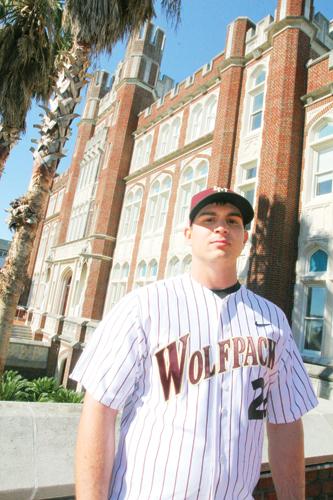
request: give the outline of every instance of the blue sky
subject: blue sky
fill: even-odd
[[[166,31],[166,42],[161,69],[161,74],[166,74],[178,82],[182,80],[204,64],[217,54],[223,51],[225,42],[226,30],[228,24],[238,16],[247,16],[256,22],[269,14],[273,15],[277,4],[277,0],[183,0],[182,19],[176,31],[159,12],[155,23]],[[7,163],[5,171],[0,181],[0,239],[11,239],[12,236],[5,222],[7,215],[5,211],[11,200],[25,193],[28,187],[32,168],[31,139],[38,138],[38,130],[32,126],[39,123],[41,110],[34,104],[28,116],[26,133],[17,146],[13,150]],[[119,43],[114,49],[111,56],[101,55],[93,64],[93,68],[102,68],[112,73],[124,54],[125,44]],[[71,138],[66,148],[68,152],[67,157],[63,159],[57,172],[63,172],[69,167],[78,127],[74,124]],[[329,19],[333,19],[333,0],[315,0],[315,11],[320,11]],[[82,103],[78,111],[82,111]]]

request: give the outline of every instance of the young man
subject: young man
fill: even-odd
[[[132,292],[122,299],[100,324],[72,375],[87,389],[79,431],[76,461],[78,500],[133,499],[203,499],[251,499],[260,471],[264,423],[267,418],[270,462],[279,499],[304,499],[304,458],[301,416],[315,406],[317,402],[284,314],[273,304],[249,291],[237,281],[236,262],[249,236],[244,228],[253,218],[253,209],[246,199],[228,189],[209,188],[192,197],[189,226],[185,229],[185,237],[192,247],[192,263],[191,274],[157,282]],[[115,419],[118,410],[122,410],[119,443],[115,458]]]

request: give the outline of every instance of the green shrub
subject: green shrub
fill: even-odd
[[[44,402],[49,401],[53,399],[53,394],[58,390],[59,386],[55,378],[50,377],[42,377],[28,382],[26,390],[27,396],[29,401],[36,402]]]
[[[7,401],[26,401],[27,397],[26,388],[27,390],[28,381],[21,376],[17,371],[9,370],[4,372],[0,379],[0,400]]]
[[[83,399],[84,395],[83,393],[79,393],[73,390],[65,388],[60,386],[56,392],[54,393],[52,397],[54,402],[65,403],[81,403]]]
[[[81,403],[85,394],[79,393],[59,385],[56,379],[52,377],[43,377],[29,381],[25,379],[16,371],[12,370],[7,370],[0,379],[0,400],[9,401],[49,402],[70,403]]]

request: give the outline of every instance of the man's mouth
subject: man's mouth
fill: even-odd
[[[214,240],[211,242],[212,244],[225,245],[230,245],[230,242],[224,239],[219,239],[221,240]]]

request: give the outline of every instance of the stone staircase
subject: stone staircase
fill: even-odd
[[[12,331],[11,338],[28,340],[32,340],[32,332],[30,326],[29,326],[22,324],[23,325],[14,324],[13,327]]]

